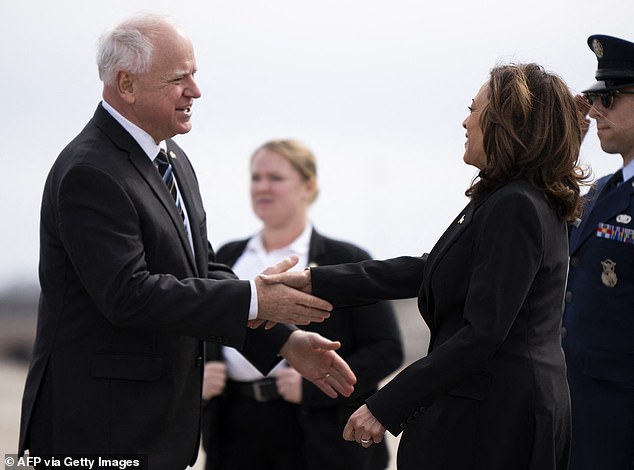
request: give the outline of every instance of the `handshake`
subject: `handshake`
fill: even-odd
[[[291,256],[268,268],[255,279],[258,298],[258,312],[257,319],[249,322],[249,327],[256,328],[266,321],[266,328],[270,329],[277,323],[283,323],[301,325],[307,325],[313,322],[322,322],[330,316],[333,306],[326,301],[311,295],[312,288],[310,270],[287,272],[299,262],[298,256]]]

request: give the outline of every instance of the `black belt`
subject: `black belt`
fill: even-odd
[[[258,402],[266,402],[282,398],[277,391],[276,381],[275,378],[269,378],[268,377],[260,380],[249,382],[234,381],[229,379],[226,384],[225,390],[228,395],[235,395],[252,399]]]

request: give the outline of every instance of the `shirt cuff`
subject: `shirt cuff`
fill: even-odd
[[[257,290],[256,285],[254,280],[250,280],[251,289],[251,293],[249,313],[248,319],[253,320],[257,318],[258,312],[258,303]]]

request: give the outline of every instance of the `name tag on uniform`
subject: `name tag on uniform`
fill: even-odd
[[[634,229],[631,229],[619,226],[611,225],[612,224],[599,223],[597,227],[596,236],[600,238],[604,238],[621,242],[629,244],[634,244]]]

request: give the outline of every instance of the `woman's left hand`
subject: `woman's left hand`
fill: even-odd
[[[343,431],[343,438],[348,441],[355,441],[359,443],[365,448],[369,447],[374,443],[380,443],[383,439],[386,430],[370,411],[367,405],[363,405],[351,415]]]

